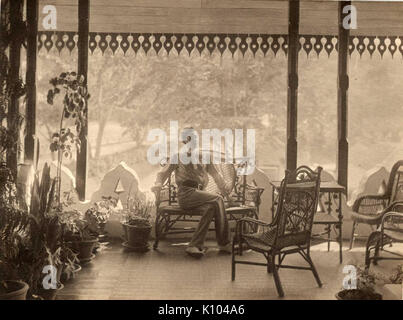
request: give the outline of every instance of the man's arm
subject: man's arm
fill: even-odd
[[[160,189],[164,183],[176,168],[178,166],[174,164],[168,164],[170,165],[166,165],[159,173],[158,171],[156,179],[153,189],[153,190],[158,189]]]

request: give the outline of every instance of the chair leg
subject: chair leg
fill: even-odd
[[[156,250],[158,249],[159,242],[159,238],[158,240],[157,235],[153,245],[153,249]]]
[[[270,262],[273,273],[273,275],[276,287],[279,297],[284,297],[284,293],[279,276],[277,266],[276,268],[275,261],[275,254],[274,254],[272,255],[271,255],[269,260],[271,261],[268,261],[269,264]]]
[[[272,273],[272,267],[271,263],[268,262],[267,265],[267,273]]]
[[[380,240],[376,242],[375,247],[374,255],[373,260],[373,264],[376,265],[378,264],[378,260],[380,247],[381,246],[380,242],[381,242]],[[383,248],[382,249],[383,251]]]
[[[235,255],[235,239],[233,239],[232,246],[232,254],[231,271],[231,280],[234,281],[235,279],[236,270]]]
[[[367,242],[365,254],[365,268],[367,271],[370,267],[371,262],[370,257],[370,251],[369,240],[368,238]]]
[[[329,225],[331,224],[327,225],[327,231],[328,241],[327,240],[328,247],[328,251],[327,249],[328,253],[330,251],[331,235],[331,225]]]
[[[309,254],[309,253],[305,256],[307,257],[307,261],[309,264],[311,268],[312,272],[319,287],[322,287],[322,283],[320,279],[319,275],[317,271]]]
[[[341,264],[343,261],[343,247],[342,230],[342,226],[341,222],[338,226],[338,232],[339,248],[339,263]]]
[[[355,231],[357,223],[354,220],[353,222],[351,235],[350,242],[349,250],[351,250],[353,248],[355,237]]]
[[[160,230],[159,219],[160,221],[158,213],[156,217],[155,228],[155,241],[153,245],[153,249],[156,250],[158,248],[159,240],[160,237],[159,236]]]
[[[366,246],[365,257],[365,267],[367,271],[370,267],[371,262],[372,260],[374,264],[377,264],[375,257],[380,254],[379,253],[379,249],[380,243],[379,239],[380,233],[378,232],[372,232],[368,238]],[[371,249],[374,249],[374,255],[371,259]]]

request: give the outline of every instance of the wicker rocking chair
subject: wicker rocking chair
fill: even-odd
[[[271,224],[261,221],[246,217],[237,221],[236,231],[233,242],[232,257],[232,280],[235,280],[235,270],[236,264],[243,264],[262,265],[267,267],[267,272],[273,273],[274,279],[278,294],[281,298],[285,295],[280,280],[278,272],[278,268],[287,268],[307,270],[311,270],[319,286],[323,286],[310,256],[310,245],[312,228],[314,215],[317,209],[319,195],[320,179],[322,168],[319,166],[316,172],[305,166],[301,166],[295,172],[291,173],[287,171],[284,179],[281,184],[276,216]],[[234,259],[238,253],[241,257],[244,246],[264,255],[268,263],[261,263]],[[286,256],[294,253],[299,253],[309,265],[309,267],[299,266],[283,265],[282,262]],[[278,257],[278,264],[276,264],[276,257]]]
[[[350,250],[353,247],[354,241],[357,236],[355,233],[356,228],[359,223],[363,223],[372,227],[374,231],[378,228],[382,221],[383,216],[388,212],[393,211],[391,207],[393,206],[395,201],[399,201],[403,200],[403,160],[396,162],[392,168],[385,194],[371,195],[367,195],[360,197],[354,202],[352,210],[352,217],[353,223],[350,241]]]
[[[396,201],[390,207],[390,211],[383,215],[380,226],[377,231],[372,232],[367,240],[365,260],[365,265],[368,270],[372,261],[376,265],[378,260],[403,260],[403,255],[396,252],[384,249],[385,244],[399,243],[403,243],[403,201]],[[388,256],[380,256],[380,251],[386,252],[392,254]]]

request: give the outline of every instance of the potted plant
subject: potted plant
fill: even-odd
[[[338,300],[382,300],[382,295],[376,292],[375,286],[377,280],[382,278],[373,273],[370,273],[368,269],[365,269],[355,265],[356,271],[356,289],[344,289],[340,291],[335,295]]]
[[[125,233],[126,241],[124,244],[124,246],[135,251],[143,252],[149,250],[149,245],[148,243],[152,227],[151,222],[151,212],[155,204],[150,200],[129,197],[127,201],[127,205],[124,211],[123,216],[123,220],[122,225]]]
[[[93,253],[93,249],[98,241],[98,237],[92,232],[89,227],[89,223],[85,220],[83,215],[77,210],[73,210],[71,211],[63,211],[60,216],[66,229],[65,237],[65,241],[69,246],[77,255],[77,257],[81,265],[84,265],[90,262],[95,256]]]
[[[46,300],[54,300],[58,292],[63,289],[63,284],[56,277],[56,287],[45,287],[44,283],[46,275],[44,273],[45,267],[53,267],[59,274],[62,268],[61,253],[63,242],[63,230],[57,206],[54,205],[56,184],[56,180],[50,178],[50,166],[45,163],[42,173],[41,181],[38,177],[35,173],[31,194],[31,202],[29,208],[30,217],[28,245],[26,254],[26,258],[30,263],[31,268],[27,273],[31,275],[31,281],[30,285],[31,295],[39,296]]]
[[[402,284],[403,280],[403,264],[399,264],[399,265],[395,267],[392,274],[389,278],[391,284]]]
[[[44,285],[45,275],[43,273],[45,266],[55,267],[57,271],[60,267],[61,237],[61,227],[58,215],[53,210],[53,201],[54,197],[55,181],[50,178],[50,168],[46,163],[42,172],[41,181],[36,173],[34,177],[32,188],[26,190],[31,193],[29,197],[19,197],[22,199],[30,199],[29,205],[21,201],[18,208],[15,201],[9,200],[10,207],[5,206],[1,208],[2,212],[0,222],[1,237],[0,264],[0,269],[3,275],[0,279],[13,280],[21,280],[27,283],[29,287],[27,294],[28,298],[39,297],[47,299],[54,299],[58,291],[64,287],[61,283],[56,283],[56,288],[52,288],[45,290]],[[4,292],[6,288],[13,288],[4,281],[2,287]]]
[[[80,265],[80,261],[78,258],[78,254],[73,251],[66,243],[64,243],[62,248],[61,249],[61,256],[60,258],[62,265],[61,271],[58,274],[58,280],[62,283],[64,283],[71,279],[75,277],[76,273],[78,273],[82,268]]]
[[[99,238],[99,242],[95,245],[94,249],[94,253],[98,252],[99,248],[101,248],[101,243],[104,247],[107,244],[106,239],[107,236],[105,231],[105,227],[108,220],[112,212],[116,211],[118,199],[111,197],[102,197],[102,200],[95,202],[91,208],[86,211],[85,215],[85,219],[88,223],[89,228],[91,232]]]
[[[10,75],[10,63],[5,51],[12,37],[9,31],[3,28],[0,32],[2,36],[0,40],[0,144],[0,300],[25,300],[29,286],[28,284],[22,281],[16,263],[20,254],[19,250],[22,246],[22,236],[26,231],[29,222],[27,213],[18,209],[15,182],[17,172],[16,160],[14,168],[7,168],[6,161],[10,155],[16,155],[18,150],[19,144],[18,138],[22,122],[22,116],[18,113],[14,114],[14,117],[8,117],[8,108],[11,102],[12,97],[19,98],[25,95],[25,85],[21,79],[14,81]],[[13,119],[10,123],[7,119]]]
[[[93,250],[99,239],[94,235],[90,231],[86,222],[84,221],[78,221],[79,229],[79,238],[73,241],[73,248],[78,254],[77,258],[79,259],[81,265],[84,265],[90,262],[96,256],[93,254]]]
[[[0,300],[26,300],[27,290],[28,292],[29,287],[25,282],[21,281],[15,281],[7,280],[5,281],[1,281],[0,284]]]
[[[0,210],[0,288],[0,300],[25,300],[29,286],[27,283],[22,281],[22,277],[20,273],[20,264],[19,259],[21,258],[23,249],[23,236],[27,229],[29,224],[29,220],[26,213],[12,208],[2,207]]]

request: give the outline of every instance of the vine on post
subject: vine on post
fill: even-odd
[[[72,159],[74,149],[79,150],[80,146],[80,133],[87,117],[87,101],[90,97],[85,83],[85,79],[83,75],[79,75],[75,72],[63,72],[58,77],[50,79],[50,84],[54,87],[48,91],[47,100],[48,104],[53,105],[55,97],[64,90],[63,107],[60,120],[59,131],[53,134],[50,146],[50,151],[58,153],[57,160],[57,172],[56,176],[57,186],[57,203],[60,208],[61,204],[61,169],[64,158]]]

